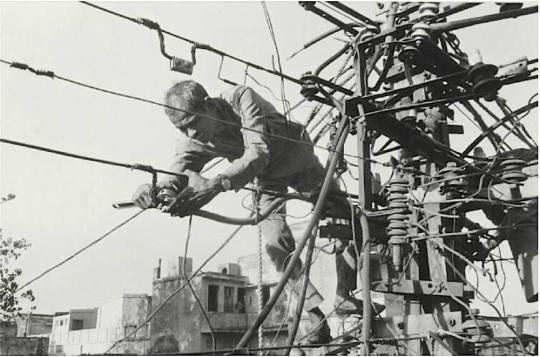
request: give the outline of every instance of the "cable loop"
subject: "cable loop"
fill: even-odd
[[[152,188],[155,188],[157,184],[157,173],[156,169],[149,165],[139,164],[134,164],[130,166],[131,170],[139,170],[147,172],[151,174],[152,176]]]

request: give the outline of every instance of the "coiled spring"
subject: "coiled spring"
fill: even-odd
[[[388,218],[389,223],[387,229],[387,234],[389,238],[388,243],[392,248],[393,265],[396,270],[401,271],[401,266],[402,246],[408,243],[405,237],[408,233],[408,223],[410,211],[407,196],[409,180],[403,177],[399,177],[391,181],[388,188],[388,195],[387,199],[389,203],[388,208],[394,211]]]
[[[526,166],[526,161],[520,159],[510,158],[502,161],[500,165],[503,170],[501,177],[504,180],[513,184],[518,184],[526,180],[528,176],[521,170]]]
[[[448,162],[446,167],[442,168],[439,172],[440,175],[443,176],[445,180],[440,189],[442,193],[448,193],[454,196],[465,193],[467,184],[460,176],[463,174],[464,170],[465,169],[457,167],[456,162]]]
[[[426,2],[419,6],[419,20],[422,22],[431,22],[436,19],[437,16],[439,12],[439,5],[438,3],[430,2]]]

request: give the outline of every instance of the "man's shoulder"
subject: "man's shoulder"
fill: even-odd
[[[220,93],[220,98],[221,98],[232,104],[233,103],[238,102],[240,97],[243,92],[251,88],[244,86],[240,85],[236,85],[229,88]]]

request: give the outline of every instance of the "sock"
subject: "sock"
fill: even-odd
[[[325,316],[321,310],[317,307],[314,308],[308,311],[309,314],[312,314],[321,319],[324,319]]]

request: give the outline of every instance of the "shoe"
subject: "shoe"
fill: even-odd
[[[335,313],[338,315],[343,315],[347,316],[352,315],[363,315],[363,301],[350,296],[345,298],[336,295],[336,299],[334,303],[335,309]],[[385,308],[385,306],[374,302],[371,303],[372,315],[376,316],[382,312]]]
[[[311,344],[315,345],[320,344],[326,344],[333,340],[330,333],[330,329],[326,321],[323,321],[312,333],[308,339],[306,341],[307,344]]]

